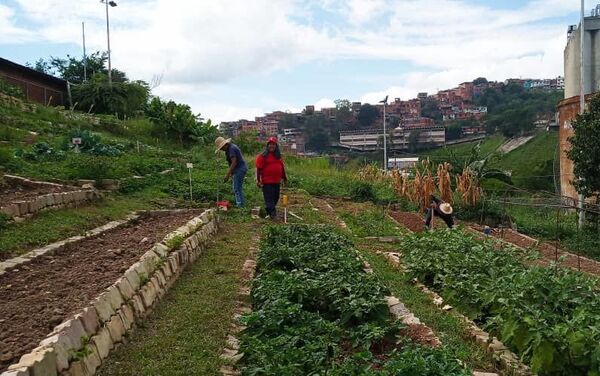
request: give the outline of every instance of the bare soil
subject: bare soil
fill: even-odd
[[[504,229],[504,231],[495,231],[491,234],[494,238],[501,239],[507,242],[522,248],[530,248],[539,251],[542,258],[542,264],[547,265],[553,262],[558,261],[561,266],[566,267],[600,277],[600,262],[577,255],[563,250],[552,243],[538,240],[519,233],[511,229]],[[482,226],[468,223],[468,226],[474,230],[479,232],[483,232]]]
[[[54,255],[38,257],[27,264],[0,276],[0,372],[4,371],[9,365],[19,360],[22,355],[30,351],[62,321],[86,306],[105,289],[110,286],[144,253],[171,231],[184,224],[199,213],[199,211],[183,211],[179,212],[148,213],[124,227],[108,231],[95,237],[85,239],[65,246]]]
[[[62,186],[55,186],[51,185],[43,186],[30,186],[18,184],[14,184],[0,184],[0,207],[3,207],[18,201],[28,201],[36,198],[39,196],[54,193],[67,192],[76,190],[76,187]]]

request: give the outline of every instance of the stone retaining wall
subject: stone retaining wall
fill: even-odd
[[[5,214],[12,218],[22,217],[34,214],[45,209],[54,209],[69,206],[73,206],[96,199],[101,196],[98,192],[92,189],[75,189],[68,191],[41,195],[33,199],[15,202],[5,206],[0,207],[0,212]],[[20,177],[11,175],[4,175],[4,179],[9,182],[27,186],[40,187],[46,187],[50,186],[59,188],[64,186],[59,184],[35,181]]]
[[[58,326],[31,352],[21,357],[19,363],[11,365],[1,376],[47,376],[66,375],[73,376],[94,375],[101,363],[117,345],[122,342],[125,335],[135,327],[137,321],[145,318],[175,281],[187,265],[195,261],[211,237],[218,229],[218,223],[214,212],[211,208],[191,220],[185,225],[170,233],[159,243],[140,257],[139,261],[134,264],[110,287],[97,297],[85,308]]]

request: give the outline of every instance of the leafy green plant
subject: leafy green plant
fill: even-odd
[[[377,374],[392,375],[465,375],[470,374],[444,351],[420,347],[407,342],[395,350],[389,350],[396,342],[396,336],[402,325],[391,320],[385,299],[389,292],[375,275],[364,273],[362,264],[348,239],[329,227],[293,225],[269,228],[261,246],[257,261],[257,276],[252,285],[253,312],[243,317],[242,321],[247,327],[242,336],[241,350],[244,354],[241,363],[243,375],[373,375]]]
[[[600,295],[596,279],[560,267],[552,268],[524,265],[528,255],[510,248],[498,252],[493,242],[481,241],[457,231],[437,231],[405,237],[401,245],[405,264],[412,274],[428,285],[441,292],[447,300],[481,323],[530,363],[533,372],[543,375],[593,375],[600,372],[600,313]]]
[[[350,188],[350,195],[353,201],[362,202],[371,201],[375,201],[376,197],[375,198],[375,193],[371,184],[364,182],[354,182]]]
[[[3,213],[0,213],[0,230],[6,228],[11,218],[7,214]]]

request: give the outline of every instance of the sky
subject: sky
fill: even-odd
[[[216,122],[253,118],[274,110],[298,112],[306,105],[315,104],[317,108],[333,106],[333,101],[338,98],[375,103],[384,97],[410,99],[420,92],[436,92],[479,77],[502,81],[508,78],[552,78],[563,74],[563,53],[566,42],[567,25],[578,23],[580,0],[228,0],[115,0],[118,5],[109,10],[113,67],[126,72],[129,78],[158,83],[152,94],[190,105],[195,112]],[[106,50],[106,8],[97,0],[0,0],[0,57],[22,64],[51,56],[82,56],[82,22],[85,22],[87,51]],[[586,8],[592,9],[598,3],[587,0]]]

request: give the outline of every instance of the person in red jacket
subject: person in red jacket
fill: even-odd
[[[262,188],[266,211],[272,220],[276,218],[276,206],[279,200],[281,183],[287,183],[287,178],[284,164],[276,137],[269,137],[265,151],[257,156],[256,161],[256,175],[258,188]]]

